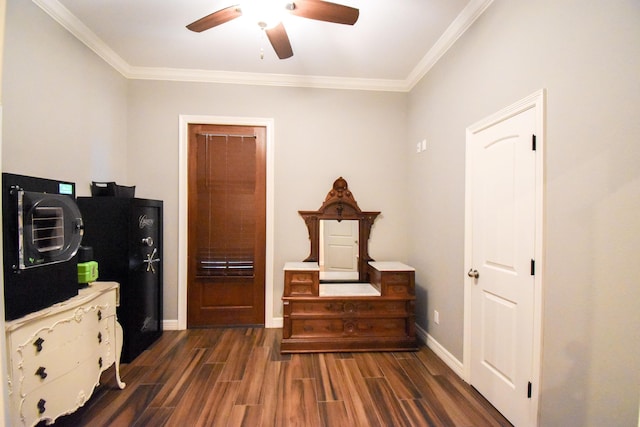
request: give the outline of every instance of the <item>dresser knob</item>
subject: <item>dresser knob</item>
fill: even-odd
[[[42,344],[43,344],[45,340],[40,337],[32,344],[36,347],[36,351],[39,352],[43,351],[42,350]]]
[[[35,374],[41,378],[41,379],[45,379],[46,378],[48,374],[45,372],[46,368],[44,367],[39,367],[36,372]]]
[[[356,328],[356,327],[353,322],[346,322],[344,325],[344,332],[348,334],[352,334],[355,332]]]
[[[43,414],[44,413],[46,409],[45,406],[46,402],[44,399],[40,399],[37,404],[38,412],[39,414]]]

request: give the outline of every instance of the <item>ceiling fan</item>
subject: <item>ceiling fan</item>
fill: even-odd
[[[283,5],[285,11],[295,16],[322,21],[350,25],[354,25],[359,16],[359,10],[351,7],[320,0],[297,0]],[[257,22],[261,29],[264,30],[273,48],[280,59],[284,59],[294,56],[290,41],[284,26],[280,20],[271,25],[263,18],[258,18]],[[221,9],[187,25],[188,29],[195,32],[201,32],[233,20],[243,15],[243,9],[247,12],[248,6],[244,8],[239,4]]]

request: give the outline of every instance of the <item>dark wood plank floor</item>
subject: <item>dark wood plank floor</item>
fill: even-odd
[[[59,419],[55,426],[269,426],[510,426],[508,422],[472,388],[455,375],[432,351],[423,346],[416,352],[380,353],[336,353],[280,355],[281,329],[240,328],[179,331],[165,331],[161,339],[131,363],[121,366],[122,379],[128,384],[124,390],[119,390],[115,384],[113,367],[102,375],[102,383],[87,404],[75,413]]]

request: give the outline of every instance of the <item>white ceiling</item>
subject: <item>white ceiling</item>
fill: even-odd
[[[188,31],[186,25],[215,11],[242,2],[235,0],[32,0],[124,75],[129,78],[203,81],[404,91],[409,90],[486,8],[492,0],[334,0],[334,2],[360,9],[360,17],[354,26],[321,22],[286,14],[283,22],[289,36],[294,53],[292,58],[279,60],[256,23],[242,17],[200,33]]]

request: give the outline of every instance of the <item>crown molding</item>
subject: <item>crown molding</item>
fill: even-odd
[[[124,76],[131,79],[197,82],[252,85],[335,89],[354,90],[387,91],[397,92],[404,91],[406,83],[402,80],[368,79],[302,75],[259,73],[233,72],[187,69],[140,67],[130,67],[129,72]]]
[[[129,72],[131,66],[125,61],[73,14],[56,0],[31,0],[53,19],[61,25],[116,70],[126,77]]]
[[[297,87],[398,92],[408,92],[419,82],[458,39],[489,6],[494,0],[472,0],[451,24],[436,43],[415,67],[405,79],[372,79],[281,74],[233,72],[170,68],[141,67],[131,66],[57,0],[32,0],[35,4],[127,79],[197,82],[290,87]]]
[[[408,93],[430,70],[440,59],[468,29],[484,12],[491,4],[494,0],[472,0],[455,19],[434,45],[416,66],[405,80],[407,85],[405,89]]]

